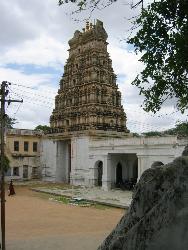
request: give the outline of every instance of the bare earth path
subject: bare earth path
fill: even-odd
[[[6,197],[6,250],[76,250],[95,250],[103,240],[110,232],[117,223],[124,213],[124,210],[112,208],[104,209],[89,208],[77,207],[63,204],[48,200],[49,196],[31,191],[26,187],[16,187],[16,196],[12,197]]]

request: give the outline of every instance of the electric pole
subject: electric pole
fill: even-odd
[[[8,90],[7,88],[10,83],[6,81],[3,81],[1,85],[0,93],[1,99],[0,98],[1,104],[1,111],[0,115],[1,121],[1,156],[0,161],[1,183],[1,242],[2,240],[1,244],[2,250],[5,250],[5,201],[6,203],[5,196],[5,182],[4,178],[5,174],[4,162],[5,156],[5,147],[4,143],[5,139],[5,120],[6,116],[5,111],[5,104],[7,101],[8,105],[12,102],[23,102],[23,100],[10,100],[12,99],[6,100],[6,96],[8,95]]]

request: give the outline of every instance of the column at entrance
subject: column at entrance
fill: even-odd
[[[142,156],[137,155],[138,159],[138,175],[137,182],[138,182],[141,176],[142,172]]]
[[[105,155],[107,156],[104,156],[103,172],[102,181],[102,189],[106,191],[110,190],[112,186],[111,173],[111,159],[110,155]]]
[[[143,155],[137,155],[138,159],[138,176],[137,181],[139,180],[143,172],[147,169],[151,167],[152,161],[149,156]]]
[[[66,141],[57,141],[57,146],[56,163],[56,182],[60,182],[69,183],[70,179],[70,151],[69,153],[70,141],[68,140],[64,140]]]

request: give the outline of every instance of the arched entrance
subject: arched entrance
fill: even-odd
[[[103,168],[103,163],[101,160],[98,164],[97,169],[98,174],[97,177],[97,186],[102,186],[102,182]]]
[[[122,178],[122,167],[121,163],[118,163],[116,169],[116,184],[118,184],[122,183],[123,179]]]

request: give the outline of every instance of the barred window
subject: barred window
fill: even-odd
[[[19,176],[19,167],[13,167],[13,176]]]
[[[37,142],[33,142],[33,152],[37,152],[38,148],[38,143]]]
[[[24,151],[28,151],[29,149],[29,142],[28,141],[24,141]]]
[[[19,151],[19,141],[14,141],[14,151]]]

